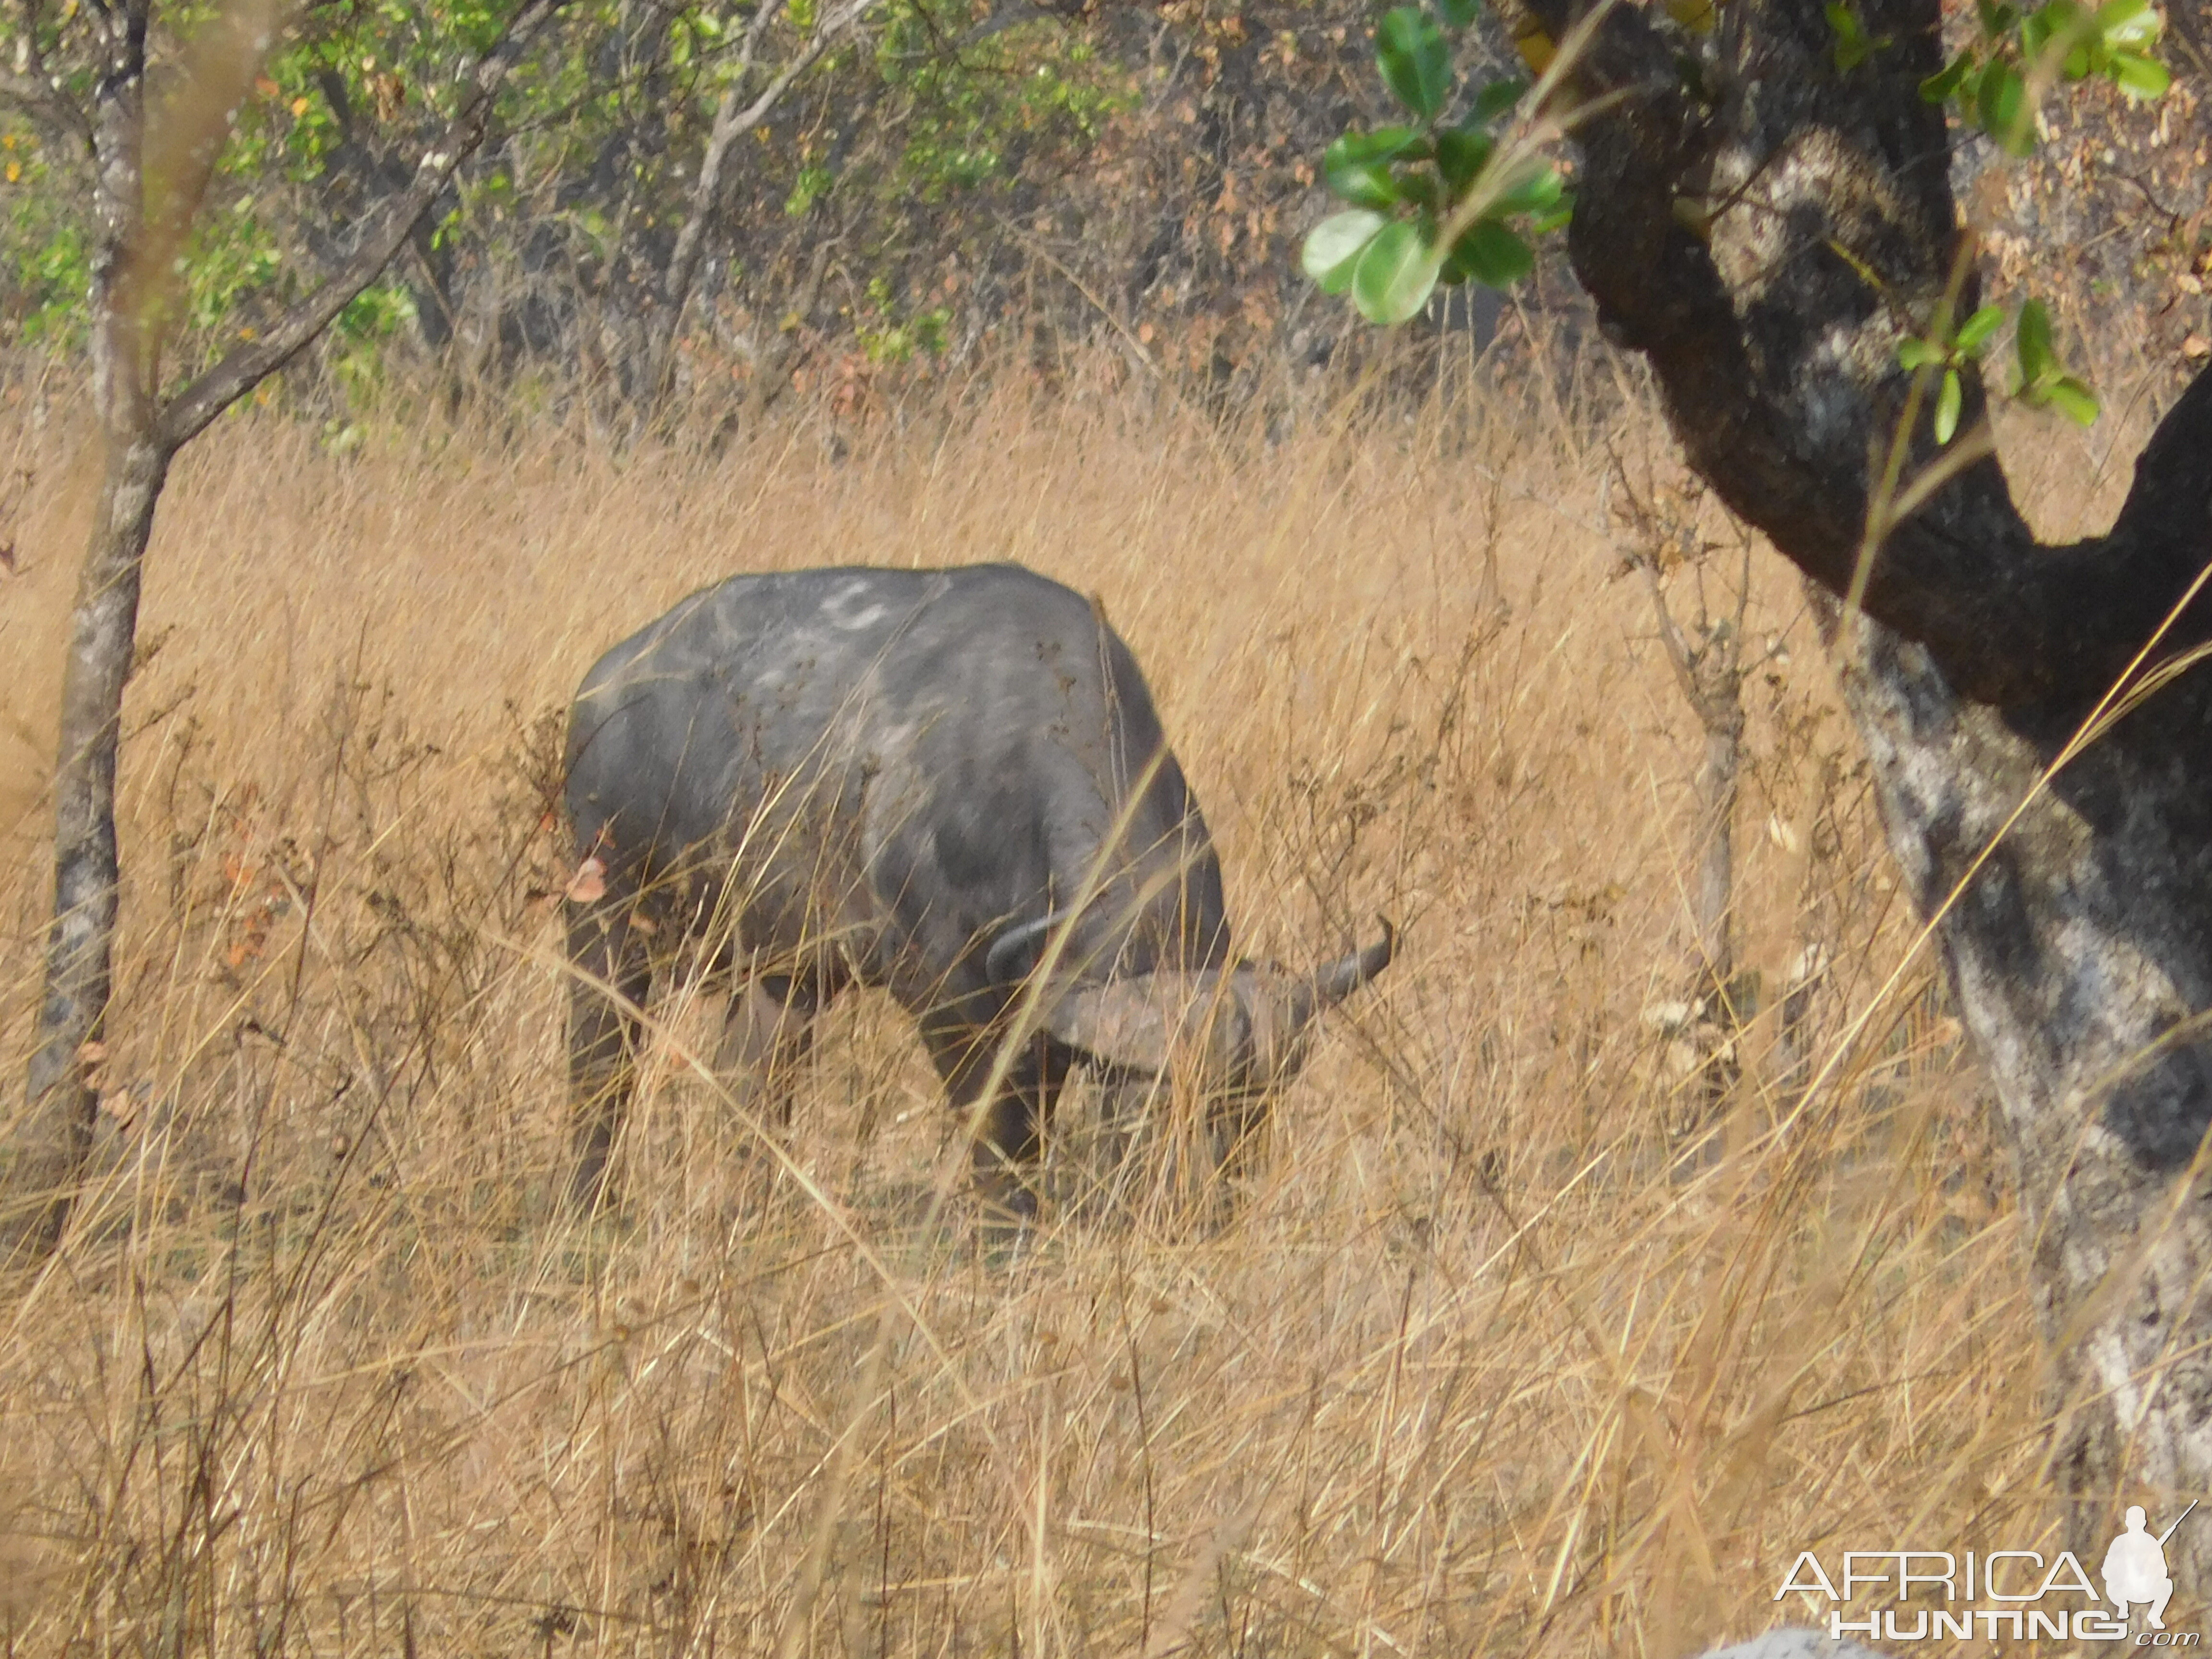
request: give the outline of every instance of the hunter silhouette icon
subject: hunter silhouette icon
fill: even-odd
[[[2101,1571],[2107,1595],[2124,1622],[2130,1617],[2130,1604],[2142,1604],[2148,1608],[2147,1624],[2153,1630],[2164,1630],[2162,1614],[2175,1588],[2167,1572],[2163,1546],[2197,1504],[2194,1500],[2164,1533],[2154,1537],[2148,1533],[2145,1510],[2140,1506],[2130,1506],[2125,1512],[2126,1530],[2113,1540],[2106,1554]]]

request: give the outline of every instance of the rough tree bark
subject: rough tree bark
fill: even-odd
[[[527,0],[463,87],[457,112],[401,188],[366,218],[351,252],[319,288],[166,399],[161,395],[161,322],[176,259],[238,103],[270,42],[275,8],[249,0],[217,19],[194,45],[176,90],[149,118],[145,90],[153,0],[92,0],[80,11],[96,75],[92,109],[81,111],[27,52],[0,90],[62,137],[88,145],[93,156],[95,246],[91,298],[93,391],[105,448],[103,483],[71,623],[55,778],[55,903],[46,942],[45,988],[27,1079],[27,1106],[0,1179],[0,1249],[51,1249],[64,1224],[93,1137],[119,891],[114,793],[122,696],[133,654],[143,563],[167,470],[175,454],[232,404],[308,343],[381,270],[485,131],[498,87],[560,3]],[[30,16],[20,38],[35,44],[40,32]]]
[[[2212,561],[2212,379],[2199,377],[2167,413],[2140,459],[2127,503],[2109,534],[2060,548],[2036,544],[1994,459],[1968,467],[1883,541],[1858,618],[1825,606],[1849,702],[1872,756],[1889,838],[1924,915],[1945,909],[1939,935],[1965,1018],[1995,1077],[2027,1216],[2034,1288],[2056,1379],[2056,1461],[2077,1547],[2111,1535],[2122,1490],[2148,1485],[2154,1507],[2212,1492],[2212,1215],[2204,1140],[2212,1109],[2212,674],[2184,672],[2035,789],[2078,726]],[[1822,590],[1847,592],[1883,452],[1907,404],[1897,344],[1929,325],[1960,243],[1944,117],[1917,89],[1942,63],[1937,0],[1864,0],[1867,33],[1892,44],[1841,73],[1820,0],[1731,0],[1707,42],[1673,31],[1658,11],[1622,7],[1605,15],[1575,74],[1580,93],[1616,95],[1575,131],[1583,161],[1570,254],[1611,338],[1647,355],[1691,465]],[[2212,1528],[2184,1529],[2172,1542],[2185,1594],[2212,1592]],[[2166,657],[2207,637],[2208,605],[2195,601],[2160,648]],[[1580,0],[1529,0],[1533,21],[1562,39]],[[1924,414],[1913,436],[1912,471],[1937,456]],[[1966,425],[1984,413],[1979,386],[1970,387]]]

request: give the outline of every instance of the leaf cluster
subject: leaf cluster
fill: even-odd
[[[2051,0],[2033,10],[1994,0],[1976,0],[1977,39],[1961,50],[1942,71],[1922,83],[1922,95],[1930,102],[1948,106],[1961,120],[1983,131],[2016,158],[2031,154],[2035,146],[2034,93],[2054,80],[2075,82],[2101,76],[2133,99],[2161,98],[2171,84],[2171,73],[2155,53],[2163,25],[2149,0],[2112,0],[2094,9],[2074,0]]]
[[[1455,72],[1449,36],[1474,21],[1475,0],[1436,0],[1436,10],[1406,5],[1386,14],[1376,30],[1376,58],[1379,76],[1410,120],[1369,131],[1347,131],[1327,147],[1322,167],[1329,190],[1350,206],[1316,225],[1304,244],[1302,268],[1326,293],[1348,293],[1362,315],[1378,325],[1401,322],[1419,311],[1436,288],[1476,281],[1501,289],[1528,274],[1535,258],[1529,240],[1564,227],[1573,205],[1559,173],[1549,161],[1502,137],[1499,124],[1518,106],[1528,88],[1512,79],[1463,86]]]
[[[1828,0],[1824,11],[1833,39],[1830,56],[1839,73],[1847,74],[1894,43],[1890,36],[1870,36],[1856,5],[1850,0]]]
[[[1084,37],[1048,15],[1035,16],[974,43],[963,41],[968,9],[919,0],[901,0],[887,9],[871,63],[892,123],[903,137],[896,157],[882,180],[884,191],[933,204],[1012,178],[1023,151],[1042,148],[1079,150],[1097,142],[1114,116],[1136,106],[1134,86]]]
[[[1978,309],[1952,331],[1942,317],[1928,336],[1902,341],[1897,355],[1902,368],[1941,372],[1932,428],[1938,445],[1949,443],[1956,431],[1963,404],[1962,370],[1982,356],[2008,318],[2005,307],[1991,304]],[[2055,350],[2050,313],[2041,301],[2029,298],[2020,306],[2014,335],[2017,369],[2010,394],[2032,408],[2053,408],[2083,426],[2095,422],[2101,404],[2086,381],[2069,372]]]

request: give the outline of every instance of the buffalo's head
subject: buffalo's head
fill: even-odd
[[[1113,1071],[1155,1078],[1168,1072],[1179,1054],[1194,1065],[1195,1076],[1209,1094],[1234,1097],[1259,1096],[1288,1080],[1302,1066],[1316,1018],[1378,975],[1394,957],[1395,929],[1384,920],[1381,940],[1306,973],[1249,961],[1212,969],[1170,969],[1048,986],[1038,1021],[1049,1035]],[[1027,976],[1062,917],[1052,916],[1007,930],[992,945],[987,965],[993,981],[1009,985]]]

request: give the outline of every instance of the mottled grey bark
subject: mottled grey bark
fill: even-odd
[[[1923,915],[1946,908],[1938,934],[1966,1022],[1995,1077],[2016,1164],[2060,1422],[2054,1447],[2077,1544],[2094,1546],[2112,1533],[2121,1488],[2212,1492],[2212,1226],[2203,1139],[2212,1120],[2212,1056],[2202,1037],[2212,996],[2212,684],[2192,670],[2102,736],[2037,793],[2070,736],[2212,560],[2212,381],[2200,377],[2168,412],[2139,461],[2132,492],[2111,533],[2057,549],[2035,544],[1993,459],[1968,466],[1882,543],[1857,620],[1826,606],[1849,702],[1869,747],[1889,836]],[[1820,0],[1732,0],[1710,38],[1675,33],[1657,12],[1622,7],[1607,15],[1576,76],[1581,91],[1619,96],[1576,130],[1583,160],[1570,251],[1610,337],[1650,358],[1673,428],[1699,474],[1824,590],[1847,591],[1885,449],[1907,405],[1897,344],[1929,326],[1959,247],[1945,122],[1917,88],[1942,62],[1936,0],[1865,0],[1867,32],[1890,43],[1852,71],[1838,71]],[[2185,1584],[2212,1584],[2212,1530],[2174,1540]],[[2205,638],[2208,606],[2191,605],[2158,654]],[[1577,0],[1533,0],[1528,14],[1563,39]],[[1923,410],[1906,478],[1937,458]],[[1978,383],[1966,399],[1968,428],[1984,411]]]
[[[1877,1651],[1850,1640],[1833,1639],[1825,1631],[1787,1626],[1773,1630],[1745,1642],[1708,1652],[1702,1659],[1883,1659]]]
[[[66,1216],[72,1183],[89,1148],[97,1102],[93,1080],[110,988],[118,877],[113,801],[121,696],[135,638],[143,556],[172,452],[156,437],[149,343],[144,337],[131,253],[142,229],[145,53],[150,0],[131,0],[93,15],[100,75],[92,110],[76,123],[94,153],[95,235],[92,292],[91,378],[105,451],[103,484],[78,589],[64,670],[56,776],[55,902],[46,943],[45,989],[27,1081],[27,1114],[7,1166],[6,1204],[0,1218],[8,1237],[50,1246]]]
[[[11,98],[62,137],[89,143],[95,179],[90,369],[105,451],[103,484],[77,595],[64,673],[56,777],[55,904],[46,940],[44,991],[27,1083],[27,1110],[0,1173],[0,1249],[52,1248],[66,1220],[93,1135],[100,1047],[109,1003],[120,880],[113,802],[122,696],[134,649],[143,564],[167,472],[175,453],[258,382],[283,366],[379,273],[483,132],[499,84],[559,3],[527,0],[463,89],[456,115],[406,185],[367,216],[352,252],[325,281],[264,330],[164,401],[158,385],[162,301],[228,120],[270,35],[244,8],[208,27],[246,26],[202,62],[187,65],[165,112],[170,118],[149,150],[144,79],[152,0],[112,0],[75,11],[96,73],[90,111],[69,106],[58,77],[33,73],[0,82],[0,95]]]
[[[79,586],[64,677],[60,747],[55,779],[55,897],[46,953],[46,986],[27,1084],[29,1112],[9,1168],[0,1237],[25,1234],[41,1248],[52,1244],[67,1213],[72,1183],[90,1148],[96,1108],[97,1048],[111,992],[112,944],[118,908],[118,853],[113,807],[121,696],[134,647],[142,562],[170,453],[128,414],[106,424],[107,462],[91,541]]]

